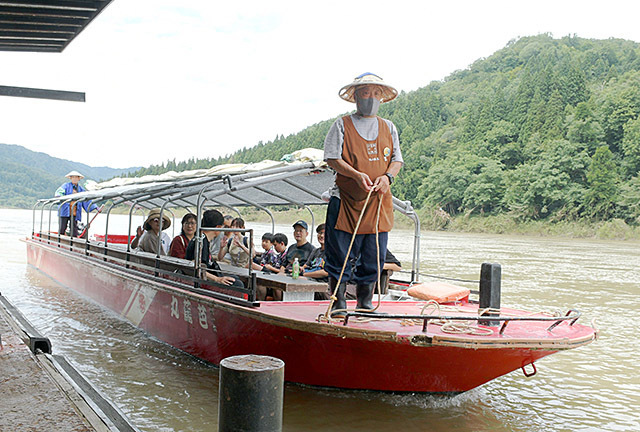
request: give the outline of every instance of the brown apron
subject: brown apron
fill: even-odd
[[[393,147],[393,142],[390,130],[385,121],[378,117],[378,136],[376,140],[368,141],[361,137],[355,128],[350,116],[343,117],[345,133],[342,154],[342,159],[356,170],[367,174],[372,182],[387,171],[391,162]],[[356,180],[337,173],[336,182],[340,191],[341,206],[335,228],[342,231],[353,233],[367,196],[368,192],[364,190]],[[358,230],[357,234],[372,234],[376,232],[376,221],[378,204],[381,199],[382,203],[379,224],[379,232],[389,232],[393,226],[393,210],[392,195],[390,191],[383,195],[375,191],[371,195]]]

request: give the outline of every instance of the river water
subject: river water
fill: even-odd
[[[502,264],[502,305],[537,311],[577,309],[584,313],[579,322],[587,324],[594,318],[601,331],[599,340],[585,347],[556,354],[536,362],[538,374],[528,379],[519,370],[456,397],[326,390],[286,384],[283,427],[285,431],[588,431],[640,431],[640,376],[638,372],[640,319],[640,243],[429,232],[423,232],[421,242],[421,272],[477,280],[482,261]],[[31,212],[22,210],[0,210],[0,292],[16,305],[39,330],[51,339],[54,353],[64,355],[132,420],[143,431],[217,431],[218,369],[155,340],[109,311],[61,286],[26,264],[25,244],[19,241],[31,232]],[[389,247],[408,268],[412,244],[410,231],[393,231]],[[111,227],[126,227],[125,216],[114,216]],[[285,225],[276,229],[289,234],[293,228]],[[257,232],[268,228],[267,224],[255,224]],[[94,222],[99,232],[102,215]]]

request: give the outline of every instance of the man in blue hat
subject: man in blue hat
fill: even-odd
[[[291,273],[294,260],[298,258],[300,269],[306,263],[310,255],[315,249],[315,247],[307,241],[308,231],[308,225],[303,219],[293,223],[295,243],[289,246],[284,257],[280,273]]]
[[[346,303],[345,295],[346,284],[352,277],[352,267],[346,264],[341,280],[340,276],[345,260],[354,261],[359,257],[353,275],[356,282],[357,309],[372,310],[372,298],[377,278],[377,270],[383,268],[389,231],[393,228],[393,205],[390,186],[403,165],[397,129],[392,122],[377,116],[379,105],[397,97],[397,90],[372,73],[365,73],[355,78],[353,82],[343,87],[338,94],[342,99],[356,104],[356,113],[336,120],[327,134],[324,145],[324,160],[336,173],[336,181],[330,192],[331,197],[328,205],[325,230],[326,270],[329,275],[329,291],[338,293],[332,307],[333,315],[345,315]],[[346,255],[354,233],[356,233],[353,245],[348,258]]]

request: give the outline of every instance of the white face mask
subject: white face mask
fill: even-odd
[[[374,116],[377,114],[380,104],[380,100],[375,98],[356,98],[357,113],[363,116]]]

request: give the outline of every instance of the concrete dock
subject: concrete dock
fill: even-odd
[[[124,414],[95,388],[63,356],[53,355],[49,339],[40,334],[10,302],[0,294],[0,432],[45,431],[88,432],[139,432],[138,428],[131,424]]]
[[[38,357],[31,352],[29,348],[15,332],[1,313],[0,316],[0,334],[1,338],[0,361],[0,431],[42,431],[46,430],[83,431],[96,431],[76,410],[70,400],[47,371]]]

